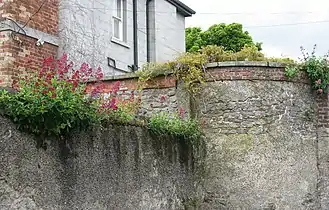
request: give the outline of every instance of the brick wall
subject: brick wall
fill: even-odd
[[[28,22],[27,26],[50,34],[57,35],[58,33],[58,13],[59,0],[2,0],[2,4],[0,0],[0,4],[2,12],[0,12],[1,16],[13,19],[19,23],[23,25]],[[29,21],[30,17],[32,19]]]
[[[16,33],[15,29],[8,31],[0,32],[0,59],[1,63],[0,68],[0,80],[3,81],[0,86],[10,86],[13,80],[17,78],[17,76],[22,75],[35,70],[41,65],[44,58],[51,56],[56,56],[58,47],[46,42],[40,46],[36,45],[38,38],[42,38],[43,33],[57,36],[58,32],[58,0],[0,0],[0,22],[4,18],[9,18],[22,25],[26,25],[24,29],[27,29],[35,31],[35,37],[24,35],[23,32]]]

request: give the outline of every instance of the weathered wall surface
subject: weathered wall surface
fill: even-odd
[[[208,182],[208,191],[214,195],[212,202],[222,201],[220,205],[210,206],[217,208],[222,207],[249,209],[260,209],[271,206],[277,209],[316,209],[317,177],[316,133],[315,120],[312,111],[314,107],[314,100],[310,91],[309,85],[298,85],[291,83],[264,81],[257,82],[251,81],[228,81],[209,83],[205,91],[209,94],[204,94],[203,100],[208,102],[201,107],[201,118],[207,122],[206,134],[208,138],[208,165],[210,172]]]
[[[141,101],[141,105],[138,114],[144,116],[149,117],[153,114],[162,112],[173,113],[178,113],[179,110],[184,110],[187,117],[190,113],[190,104],[189,97],[186,92],[183,88],[181,83],[176,83],[175,79],[171,76],[162,77],[156,78],[151,82],[148,83],[144,89],[141,92],[138,87],[138,77],[135,75],[126,74],[128,75],[122,75],[111,77],[106,77],[104,83],[104,87],[103,91],[106,98],[110,93],[114,84],[118,81],[120,81],[120,91],[117,93],[123,98],[128,99],[133,91],[136,98],[140,97]],[[94,84],[90,84],[91,87]]]
[[[9,121],[0,117],[0,209],[144,209],[178,209],[183,206],[182,201],[195,192],[193,175],[186,164],[178,146],[170,143],[171,139],[160,139],[166,144],[160,144],[157,139],[141,128],[132,126],[117,126],[93,133],[79,135],[74,137],[72,141],[60,144],[53,143],[45,150],[36,148],[34,139],[17,131]]]
[[[316,107],[315,98],[308,84],[283,81],[282,69],[270,67],[219,67],[211,69],[208,76],[222,81],[209,81],[201,95],[199,106],[199,117],[207,123],[205,130],[208,154],[207,161],[209,173],[206,186],[207,191],[205,209],[319,209],[317,182],[319,173],[317,166],[317,120],[315,115]]]
[[[197,195],[188,194],[196,191],[191,185],[196,181],[178,160],[183,157],[174,152],[180,150],[176,147],[163,146],[164,150],[159,150],[151,144],[154,138],[140,128],[130,127],[112,127],[107,130],[86,136],[77,137],[67,146],[53,145],[46,151],[36,149],[31,138],[14,131],[8,133],[8,121],[0,119],[0,133],[2,137],[0,144],[0,188],[3,196],[0,198],[5,210],[9,205],[18,206],[30,205],[32,209],[43,207],[47,209],[64,207],[71,210],[73,206],[83,209],[109,209],[178,209],[184,198],[201,205],[200,209],[244,209],[248,210],[299,209],[329,209],[328,148],[329,108],[328,95],[316,96],[304,76],[288,81],[284,76],[284,69],[278,64],[263,62],[227,62],[207,65],[207,83],[196,104],[187,97],[180,84],[170,77],[157,78],[143,90],[141,114],[148,116],[152,113],[163,111],[174,112],[183,106],[188,114],[192,106],[198,108],[196,113],[198,118],[203,124],[207,148],[205,181]],[[113,78],[105,81],[105,91],[110,91],[115,80],[121,80],[121,93],[128,95],[137,88],[137,76],[127,75]],[[167,99],[162,101],[163,95]]]

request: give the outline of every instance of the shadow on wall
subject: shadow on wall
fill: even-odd
[[[193,166],[192,151],[182,144],[176,144],[170,137],[156,137],[143,128],[132,126],[110,126],[106,129],[75,135],[69,140],[58,144],[53,140],[47,150],[37,149],[33,137],[18,132],[9,120],[0,117],[0,201],[0,209],[137,209],[179,209],[186,205],[184,201],[196,197],[202,188],[201,183]]]

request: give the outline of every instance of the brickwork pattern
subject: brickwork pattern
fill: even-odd
[[[284,74],[284,68],[276,67],[271,68],[267,67],[261,67],[257,66],[253,67],[248,66],[244,67],[234,66],[229,67],[213,68],[208,68],[206,76],[207,81],[211,81],[216,80],[216,81],[227,80],[258,80],[281,81],[288,81]],[[308,80],[305,74],[301,74],[290,81],[301,83],[308,83]]]
[[[1,86],[10,86],[13,80],[17,79],[18,76],[24,75],[39,68],[42,63],[44,58],[51,56],[57,56],[57,51],[58,47],[47,43],[40,46],[36,46],[37,39],[10,31],[0,32],[0,59],[1,63],[0,68],[0,80],[2,81]],[[58,34],[58,0],[0,0],[0,18],[10,18],[23,25],[27,24],[26,26],[49,34],[56,35]]]
[[[0,13],[2,18],[10,18],[14,20],[23,25],[28,22],[27,26],[49,34],[56,35],[58,34],[58,21],[59,13],[58,9],[59,5],[59,0],[32,0],[34,1],[28,0],[2,0],[0,3]],[[29,21],[30,17],[32,19]]]
[[[38,69],[42,63],[44,58],[57,55],[57,47],[46,43],[42,46],[38,47],[36,44],[37,40],[33,38],[22,35],[16,35],[13,39],[10,32],[6,33],[2,33],[0,37],[0,60],[3,61],[0,68],[0,80],[3,80],[2,86],[10,86],[14,80],[16,80],[18,76],[22,76],[32,72]]]

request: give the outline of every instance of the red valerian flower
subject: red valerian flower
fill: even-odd
[[[323,89],[318,89],[318,91],[321,95],[323,93]]]
[[[96,71],[96,75],[95,76],[97,80],[99,80],[103,79],[104,76],[101,68],[99,66]]]
[[[117,81],[113,84],[112,89],[110,92],[114,95],[118,95],[117,94],[120,89],[120,81]]]
[[[164,95],[160,97],[160,103],[164,103],[166,100],[166,95],[165,97]]]

